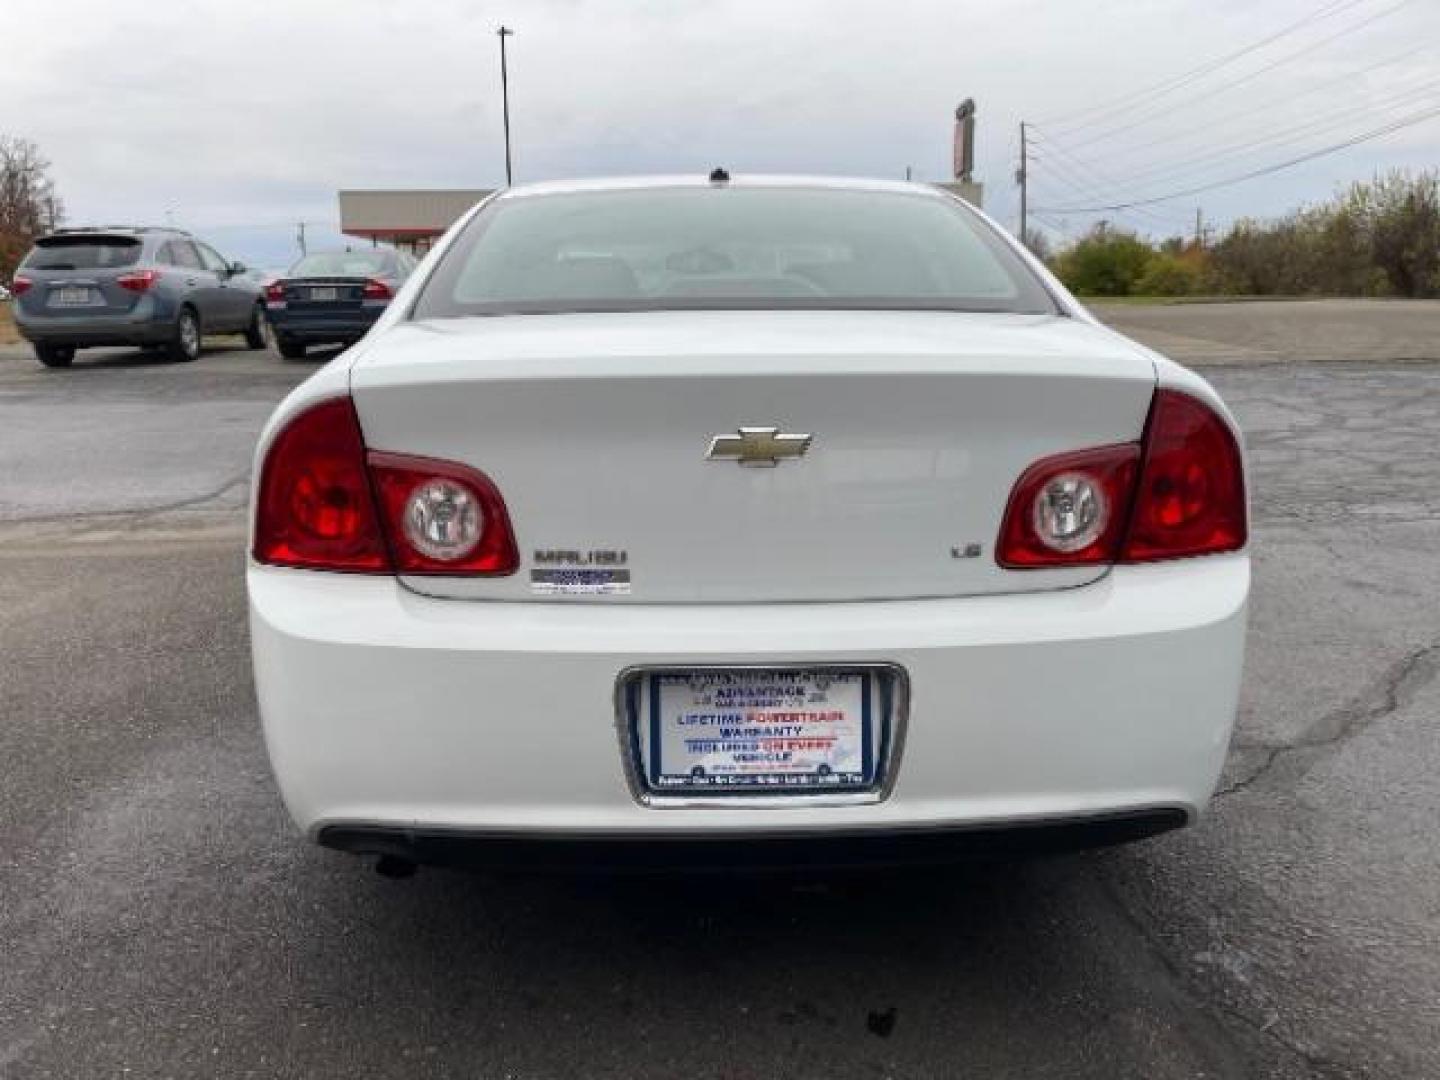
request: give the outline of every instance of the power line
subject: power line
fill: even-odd
[[[1124,110],[1132,99],[1143,97],[1148,100],[1167,94],[1246,55],[1257,51],[1295,31],[1357,5],[1365,0],[1334,0],[1329,4],[1253,44],[1146,87],[1130,92],[1110,101],[1044,120],[1040,124],[1058,123],[1062,125],[1071,119],[1093,113],[1103,116]]]
[[[1285,161],[1222,180],[1196,186],[1166,195],[1101,206],[1079,207],[1041,207],[1036,210],[1045,213],[1092,213],[1113,212],[1171,201],[1264,176],[1382,137],[1440,115],[1440,107],[1434,107],[1403,119],[1395,121],[1352,138]]]
[[[1207,102],[1217,93],[1227,93],[1263,74],[1317,50],[1343,37],[1347,37],[1411,4],[1415,0],[1398,0],[1400,1],[1356,23],[1348,25],[1339,31],[1228,82],[1219,90],[1175,104],[1165,105],[1130,122],[1089,135],[1079,146],[1086,146],[1109,139],[1149,123],[1162,116],[1169,116],[1177,109],[1183,109],[1202,102]]]
[[[1197,135],[1222,127],[1237,119],[1253,117],[1257,109],[1252,103],[1244,108],[1226,113],[1198,127],[1186,127],[1169,135],[1137,145],[1127,146],[1111,153],[1111,156],[1132,156],[1181,139],[1192,139]],[[1288,106],[1323,89],[1360,78],[1423,52],[1433,52],[1433,46],[1427,43],[1407,50],[1388,59],[1356,70],[1346,72],[1336,78],[1323,81],[1297,93],[1285,96],[1283,104]],[[1042,129],[1033,134],[1041,143],[1063,151]],[[1074,163],[1088,166],[1094,164],[1088,159],[1066,152],[1067,157]]]
[[[1119,216],[1129,218],[1138,226],[1146,230],[1160,230],[1171,231],[1181,228],[1176,219],[1159,214],[1147,208],[1135,208],[1117,212]],[[1095,192],[1083,190],[1069,180],[1065,174],[1052,173],[1043,177],[1046,182],[1058,180],[1067,187],[1083,198],[1097,198]],[[1183,227],[1188,229],[1188,221]]]
[[[1440,89],[1440,81],[1433,81],[1409,89],[1401,94],[1322,116],[1305,124],[1269,130],[1245,142],[1230,145],[1134,174],[1129,179],[1131,190],[1137,183],[1142,187],[1203,165],[1208,170],[1238,156],[1242,158],[1258,149],[1289,145],[1319,135],[1326,135],[1349,126],[1355,121],[1382,117],[1394,107],[1429,103],[1416,99]]]
[[[1046,165],[1046,154],[1054,153],[1076,165],[1088,175],[1093,176],[1096,180],[1068,184],[1073,190],[1080,191],[1081,186],[1090,190],[1081,192],[1083,197],[1092,199],[1104,198],[1100,193],[1107,189],[1124,189],[1125,183],[1091,165],[1081,163],[1061,147],[1047,140],[1041,140],[1042,153],[1038,155],[1032,154],[1032,160],[1038,160],[1042,165]],[[1136,212],[1167,228],[1174,228],[1174,222],[1163,215],[1142,208]],[[1076,174],[1060,167],[1058,162],[1048,164],[1047,171],[1062,178],[1068,176],[1079,179]],[[1041,172],[1042,179],[1046,173]]]
[[[1120,181],[1091,166],[1083,166],[1084,171],[1098,179],[1098,187],[1094,181],[1081,181],[1080,185],[1069,181],[1079,178],[1065,169],[1060,168],[1058,162],[1047,162],[1046,154],[1053,153],[1065,158],[1071,158],[1068,153],[1052,142],[1041,141],[1042,153],[1031,157],[1041,163],[1043,169],[1036,174],[1043,180],[1050,178],[1060,179],[1084,198],[1093,201],[1104,197],[1098,191],[1125,187]],[[1146,208],[1137,208],[1119,212],[1119,216],[1128,218],[1145,230],[1157,230],[1172,231],[1180,227],[1173,218]],[[1081,183],[1092,191],[1081,191]]]

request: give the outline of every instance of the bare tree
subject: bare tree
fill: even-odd
[[[1026,234],[1023,239],[1025,246],[1038,258],[1042,261],[1048,262],[1054,254],[1053,247],[1049,238],[1045,233],[1034,228],[1026,229]]]
[[[0,280],[10,280],[18,264],[37,236],[53,230],[63,221],[64,209],[50,174],[50,164],[33,141],[0,135]]]

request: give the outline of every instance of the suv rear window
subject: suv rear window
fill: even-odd
[[[417,318],[575,311],[866,309],[1055,313],[1055,304],[1038,278],[990,226],[955,200],[926,193],[815,187],[736,187],[645,188],[498,198],[472,220],[438,266],[414,309]]]
[[[40,239],[22,264],[24,268],[35,270],[84,270],[129,267],[138,261],[142,248],[141,242],[134,238],[110,236],[66,236]]]

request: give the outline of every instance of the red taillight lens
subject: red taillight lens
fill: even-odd
[[[519,564],[518,550],[505,503],[497,487],[485,475],[462,464],[373,451],[368,457],[396,567],[400,573],[499,576],[514,573]]]
[[[264,291],[266,302],[272,304],[280,303],[282,304],[286,302],[286,296],[284,287],[281,282],[271,282],[265,286]]]
[[[1160,390],[1154,395],[1142,445],[1127,444],[1062,454],[1042,460],[1025,471],[1013,489],[1002,524],[996,558],[1001,566],[1017,569],[1142,562],[1218,553],[1243,548],[1247,535],[1243,465],[1238,445],[1227,423],[1204,402],[1180,391]]]
[[[1236,439],[1225,421],[1200,400],[1178,391],[1161,389],[1155,395],[1145,437],[1145,449],[1131,526],[1121,557],[1124,562],[1149,561],[1231,551],[1243,547],[1247,538],[1247,512],[1242,459]]]
[[[394,296],[390,287],[386,282],[376,279],[368,279],[363,288],[363,298],[367,300],[389,300]]]
[[[284,566],[365,573],[399,573],[487,576],[512,574],[519,566],[518,550],[504,500],[496,486],[481,473],[463,464],[366,450],[351,398],[325,400],[298,414],[273,440],[263,465],[257,504],[253,555],[258,562]]]
[[[160,271],[153,269],[125,274],[115,278],[116,283],[121,287],[132,292],[143,293],[147,291],[161,278]]]
[[[23,277],[17,277],[12,280],[10,291],[13,295],[18,296],[22,295],[29,291],[33,286],[33,280]]]
[[[277,565],[356,572],[390,572],[390,565],[367,477],[363,439],[351,399],[344,397],[319,402],[294,418],[273,440],[263,466],[258,497],[253,552],[256,561]]]
[[[1008,568],[1027,568],[1103,564],[1114,560],[1124,533],[1141,448],[1133,443],[1055,455],[1028,468],[1012,490],[997,547],[997,561]]]

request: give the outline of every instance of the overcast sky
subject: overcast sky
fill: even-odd
[[[1440,116],[1291,170],[1144,208],[1096,215],[1066,209],[1168,194],[1271,165],[1440,107],[1440,0],[784,0],[196,0],[148,2],[3,0],[4,63],[0,68],[0,132],[34,139],[50,159],[72,224],[175,221],[203,233],[235,257],[268,264],[288,260],[297,219],[319,234],[338,219],[335,191],[342,187],[489,187],[504,181],[496,26],[508,24],[516,180],[659,171],[778,171],[948,178],[953,107],[968,95],[979,104],[977,177],[986,184],[986,207],[1014,228],[1019,120],[1038,124],[1031,202],[1051,230],[1077,232],[1102,215],[1161,236],[1193,224],[1196,206],[1217,226],[1241,215],[1276,215],[1390,166],[1431,167],[1440,162]],[[1164,83],[1306,20],[1305,24],[1209,73],[1164,90]]]

